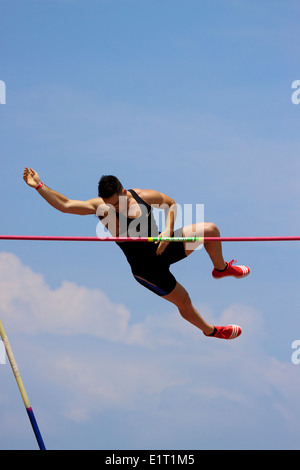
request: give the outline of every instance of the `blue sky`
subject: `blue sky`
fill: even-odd
[[[180,204],[205,204],[205,220],[216,222],[224,236],[300,235],[298,210],[299,192],[299,137],[300,105],[292,104],[292,82],[299,79],[299,5],[297,1],[103,0],[0,0],[2,22],[0,36],[1,48],[0,79],[6,83],[6,105],[0,105],[1,133],[1,234],[23,234],[96,236],[97,218],[66,215],[55,211],[21,181],[24,166],[34,167],[47,185],[74,199],[87,199],[97,195],[97,184],[101,174],[117,174],[125,187],[153,188],[170,195]],[[182,320],[174,307],[136,284],[119,249],[115,244],[0,242],[0,314],[48,449],[299,449],[299,407],[300,367],[292,363],[292,342],[300,338],[299,302],[298,243],[224,243],[224,257],[251,266],[251,275],[242,281],[227,279],[217,282],[211,277],[211,263],[203,249],[174,267],[173,274],[188,290],[195,305],[207,320],[216,324],[236,322],[243,327],[242,337],[230,343],[207,338]],[[36,444],[11,371],[7,364],[0,366],[1,449],[36,449]]]

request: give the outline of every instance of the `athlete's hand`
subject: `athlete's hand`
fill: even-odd
[[[26,183],[31,187],[32,187],[36,188],[41,181],[39,175],[36,171],[31,168],[29,170],[26,166],[23,173],[23,178]]]
[[[154,243],[159,245],[158,246],[156,253],[157,255],[161,255],[165,250],[169,244],[171,242],[165,241],[160,241],[162,242],[157,241]],[[169,232],[162,232],[159,237],[162,238],[166,238],[170,237],[170,236]]]

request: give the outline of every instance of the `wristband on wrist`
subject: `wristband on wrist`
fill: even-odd
[[[43,186],[43,184],[41,181],[35,189],[38,190]]]

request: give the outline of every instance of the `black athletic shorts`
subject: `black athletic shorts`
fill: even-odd
[[[175,287],[177,282],[170,270],[170,265],[175,263],[187,257],[184,247],[184,242],[170,242],[169,244],[161,255],[156,255],[156,253],[144,263],[142,267],[136,267],[132,266],[132,272],[135,278],[139,283],[159,296],[165,296],[171,293]],[[174,237],[182,237],[182,229],[179,229],[174,232]],[[158,244],[154,246],[158,249]]]

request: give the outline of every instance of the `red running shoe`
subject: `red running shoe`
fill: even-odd
[[[250,274],[250,268],[246,266],[233,266],[233,264],[237,261],[233,260],[228,263],[227,262],[227,266],[224,271],[217,270],[214,268],[212,272],[212,276],[216,279],[220,279],[227,276],[233,276],[238,279],[241,278],[245,277]]]
[[[213,333],[209,335],[208,335],[204,333],[205,336],[219,338],[229,340],[236,338],[241,335],[242,331],[241,327],[237,325],[230,325],[226,326],[216,326],[214,327],[215,329]]]

